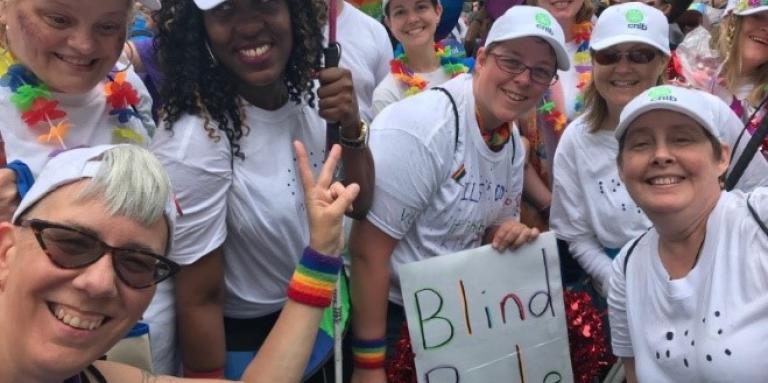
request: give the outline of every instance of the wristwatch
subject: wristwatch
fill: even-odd
[[[341,132],[341,127],[339,134],[339,141],[342,146],[348,148],[353,148],[358,149],[367,147],[368,135],[368,125],[364,121],[360,121],[359,128],[359,136],[351,139],[344,136]]]

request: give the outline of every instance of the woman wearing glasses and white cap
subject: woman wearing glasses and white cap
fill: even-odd
[[[0,383],[92,382],[135,383],[184,381],[174,377],[156,377],[145,371],[114,362],[98,361],[138,320],[151,300],[157,284],[177,272],[180,267],[166,257],[171,250],[177,208],[172,200],[169,180],[158,161],[147,151],[132,145],[101,146],[66,151],[51,159],[42,171],[39,179],[23,199],[11,222],[0,222]],[[300,382],[322,314],[321,306],[330,304],[334,281],[342,264],[338,255],[342,246],[342,218],[359,191],[358,185],[343,186],[330,180],[341,153],[337,146],[332,150],[316,181],[312,174],[307,154],[302,145],[295,143],[300,182],[304,190],[309,230],[309,241],[288,291],[293,298],[287,302],[273,331],[243,376],[245,382]],[[315,291],[315,301],[311,305],[301,301],[302,283],[328,287]]]
[[[19,199],[54,152],[73,147],[125,142],[145,146],[149,143],[149,132],[154,129],[148,92],[137,75],[119,59],[126,39],[127,29],[133,17],[133,0],[5,0],[0,3],[0,113],[0,134],[4,140],[9,164],[8,169],[0,169],[0,220],[9,219]],[[173,322],[173,315],[158,301],[151,308],[160,315],[148,314],[156,368],[161,371],[173,371],[178,362],[173,358],[175,338],[172,331],[162,330]],[[161,8],[159,0],[141,0],[142,4],[154,10]],[[158,296],[170,294],[169,282],[159,286]]]
[[[591,279],[601,296],[606,296],[611,273],[611,260],[625,243],[648,228],[651,224],[643,212],[631,198],[619,176],[615,161],[619,149],[612,135],[624,106],[637,95],[662,81],[669,56],[668,25],[661,11],[641,3],[627,3],[608,7],[597,21],[592,37],[593,78],[585,94],[585,113],[569,125],[561,140],[554,161],[554,189],[551,216],[551,226],[559,238],[567,242],[571,255]],[[761,159],[757,159],[749,167],[738,187],[748,189],[764,183],[768,175],[768,165]],[[735,142],[740,128],[736,116],[722,115],[720,128],[728,142]],[[566,281],[577,285],[589,281],[577,275],[578,281]],[[564,274],[573,274],[573,270],[565,269]]]
[[[374,202],[366,220],[355,222],[351,232],[353,321],[354,382],[384,382],[385,345],[395,339],[404,317],[397,273],[398,265],[492,243],[499,250],[518,246],[536,237],[538,232],[519,223],[519,206],[522,187],[523,151],[518,131],[512,122],[537,104],[546,90],[557,78],[557,70],[567,70],[570,64],[564,45],[563,31],[552,15],[542,8],[527,6],[514,6],[498,19],[491,28],[484,47],[478,51],[475,74],[458,76],[438,89],[425,92],[388,107],[374,120],[370,145],[376,162],[376,184]]]
[[[661,86],[648,89],[625,106],[614,134],[619,146],[617,157],[619,174],[631,197],[648,217],[653,226],[645,233],[625,246],[613,264],[609,300],[613,352],[624,360],[628,382],[764,382],[766,378],[764,356],[768,350],[768,311],[768,189],[760,187],[749,193],[721,191],[720,178],[729,166],[730,146],[722,135],[720,115],[731,113],[727,104],[706,92],[670,86]]]

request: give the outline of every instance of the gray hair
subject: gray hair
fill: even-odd
[[[120,145],[103,152],[100,169],[76,198],[80,200],[103,199],[110,213],[132,219],[145,225],[150,225],[162,217],[165,209],[170,200],[171,189],[169,179],[159,161],[147,150],[131,145]]]

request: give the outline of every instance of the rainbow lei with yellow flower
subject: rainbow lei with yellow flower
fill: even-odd
[[[576,84],[577,92],[574,109],[578,113],[583,107],[584,90],[591,80],[591,59],[589,49],[589,42],[591,35],[592,25],[591,21],[574,25],[572,32],[573,40],[578,46],[572,61],[577,73],[577,82]],[[559,135],[564,129],[567,123],[567,118],[564,113],[557,108],[555,103],[547,94],[544,98],[537,110],[542,116],[544,122],[552,126],[554,132]]]
[[[46,85],[39,81],[35,74],[22,65],[14,62],[7,52],[0,60],[0,69],[6,69],[0,80],[0,86],[10,88],[13,93],[10,97],[10,102],[20,111],[23,122],[36,134],[38,143],[56,146],[58,150],[66,150],[65,138],[72,125],[67,118],[67,113],[59,107],[59,102],[55,100],[52,93]],[[113,143],[131,142],[142,143],[144,137],[124,125],[134,118],[142,119],[136,108],[139,102],[139,97],[138,93],[129,82],[125,81],[125,72],[119,72],[105,86],[104,91],[106,98],[107,104],[111,106],[110,115],[115,117],[117,123],[113,130]]]
[[[404,94],[407,97],[417,94],[426,89],[427,85],[427,81],[407,67],[407,58],[404,51],[397,51],[395,59],[390,61],[390,68],[394,78],[404,84],[407,88]],[[440,43],[435,43],[434,46],[436,56],[439,60],[444,72],[451,78],[463,73],[467,73],[471,71],[474,62],[472,58],[467,58],[460,54],[450,47],[447,47]]]

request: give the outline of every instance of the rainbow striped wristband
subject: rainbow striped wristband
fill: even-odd
[[[340,257],[325,255],[314,250],[309,247],[306,247],[293,275],[288,287],[288,297],[296,302],[311,306],[322,308],[328,307],[331,303],[339,273],[343,263]]]
[[[383,339],[367,340],[353,339],[351,344],[353,356],[353,363],[355,368],[364,369],[376,369],[383,368],[385,364],[386,341]]]

